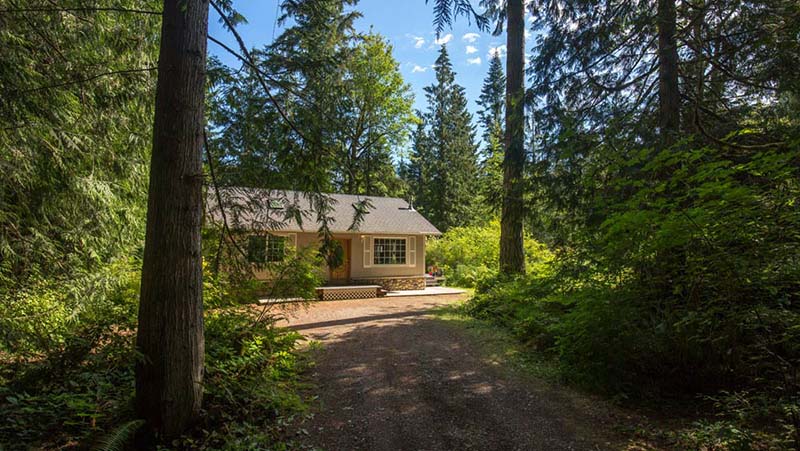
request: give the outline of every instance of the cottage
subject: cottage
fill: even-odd
[[[442,234],[405,200],[399,198],[334,194],[326,194],[331,200],[331,210],[326,214],[332,234],[343,250],[342,264],[335,268],[322,268],[328,285],[379,285],[388,291],[425,289],[425,250],[427,237]],[[248,257],[255,262],[270,262],[283,257],[287,243],[296,248],[319,245],[317,216],[319,196],[293,191],[276,191],[241,188],[226,188],[221,191],[229,225],[236,230],[263,232],[250,234],[247,244]],[[363,220],[354,225],[355,210],[366,205]],[[213,218],[220,219],[220,212],[212,206],[217,202],[211,202],[210,212]],[[256,277],[269,278],[269,274],[261,272]]]

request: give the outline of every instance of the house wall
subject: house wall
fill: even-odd
[[[334,238],[350,240],[350,253],[351,257],[350,268],[350,278],[353,283],[364,284],[379,284],[390,290],[415,289],[423,289],[425,285],[424,275],[425,271],[425,245],[426,237],[422,235],[401,235],[395,234],[367,235],[355,234],[334,234]],[[407,240],[406,265],[375,265],[373,261],[373,238],[402,238]],[[276,233],[276,235],[287,235],[291,237],[297,248],[303,248],[309,246],[318,246],[319,238],[315,232],[295,233]],[[319,268],[323,277],[327,280],[329,274],[326,267]],[[258,278],[268,278],[268,273],[257,273]]]
[[[425,275],[425,236],[419,235],[352,235],[352,247],[351,278],[355,279],[376,277],[419,276]],[[402,238],[407,239],[406,265],[374,265],[372,261],[372,247],[374,238]],[[413,254],[410,242],[414,243]]]

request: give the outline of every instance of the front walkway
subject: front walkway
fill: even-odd
[[[423,290],[413,290],[391,291],[386,294],[386,297],[394,297],[417,296],[427,296],[450,295],[457,295],[465,293],[464,290],[448,287],[435,286],[437,287],[427,287]]]

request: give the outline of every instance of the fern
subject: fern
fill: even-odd
[[[119,426],[100,439],[97,444],[93,449],[95,451],[122,451],[125,447],[125,445],[131,441],[137,430],[145,424],[144,420],[138,419],[130,421]]]

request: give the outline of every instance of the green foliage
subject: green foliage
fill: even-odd
[[[442,46],[435,65],[436,82],[425,88],[428,105],[427,113],[421,114],[422,120],[413,136],[413,147],[410,161],[402,171],[417,208],[440,230],[445,231],[452,227],[468,225],[477,222],[482,215],[482,204],[477,199],[478,190],[475,181],[478,174],[477,151],[472,123],[472,117],[467,108],[467,100],[464,88],[456,83],[453,68],[446,47]]]
[[[38,278],[35,282],[29,281],[26,287],[15,291],[0,291],[0,350],[22,355],[56,351],[62,348],[69,339],[86,328],[107,328],[113,325],[131,327],[135,324],[136,303],[130,301],[138,296],[140,262],[133,260],[119,260],[92,271],[74,272],[72,280]]]
[[[355,32],[352,22],[361,15],[350,8],[356,2],[348,0],[283,1],[281,21],[290,24],[270,46],[253,52],[258,67],[265,74],[277,74],[265,77],[271,91],[267,93],[252,70],[229,68],[214,60],[210,61],[208,106],[211,126],[210,142],[221,185],[243,186],[374,195],[398,195],[402,186],[393,165],[393,154],[405,145],[410,127],[415,120],[411,108],[413,97],[409,85],[404,82],[397,62],[392,55],[393,48],[383,36],[372,33],[363,35]],[[271,97],[275,99],[293,123],[287,124]]]
[[[699,393],[713,398],[721,419],[697,425],[682,438],[689,448],[746,449],[753,443],[773,442],[786,446],[797,441],[800,352],[799,269],[797,258],[800,243],[799,174],[795,151],[763,150],[731,154],[710,148],[622,154],[597,164],[612,174],[639,170],[640,177],[616,178],[595,199],[595,210],[608,212],[597,228],[575,236],[580,247],[560,253],[551,272],[546,278],[530,277],[506,283],[490,280],[483,284],[468,305],[471,313],[511,329],[521,340],[558,355],[563,378],[594,390],[623,397],[689,398]]]
[[[9,362],[5,356],[0,375],[0,415],[5,419],[0,426],[0,443],[13,445],[11,449],[59,449],[74,441],[89,444],[131,417],[133,389],[133,368],[136,357],[133,347],[133,330],[120,328],[110,329],[86,327],[82,330],[73,332],[62,348],[35,360],[18,359]]]
[[[480,169],[480,194],[490,208],[492,212],[498,212],[502,209],[503,189],[503,161],[505,153],[503,145],[505,130],[505,104],[506,80],[500,56],[496,54],[491,58],[489,70],[484,80],[478,104],[481,108],[478,113],[480,123],[483,129],[483,137],[484,147]]]
[[[27,7],[41,7],[40,2],[23,0],[5,4],[0,20],[0,46],[4,49],[0,58],[0,163],[4,176],[0,182],[0,292],[19,290],[58,277],[67,280],[80,277],[137,247],[143,233],[149,145],[152,122],[159,21],[158,16],[92,11],[12,12]],[[122,0],[114,5],[121,8],[159,9],[158,1]],[[57,7],[86,6],[77,2],[59,2]]]
[[[272,279],[266,282],[268,296],[274,298],[291,298],[316,299],[316,288],[324,284],[320,270],[323,260],[318,250],[312,245],[289,253],[283,261],[274,264],[270,269],[270,273],[274,275]]]
[[[452,228],[439,238],[428,240],[426,247],[426,264],[435,265],[443,269],[447,278],[447,284],[452,286],[473,287],[477,286],[482,280],[491,278],[497,275],[499,263],[500,221],[493,220],[487,224],[480,226],[469,226]],[[548,271],[548,265],[553,257],[545,246],[531,238],[526,238],[524,243],[526,254],[528,273],[540,275]]]
[[[512,332],[515,337],[532,348],[547,353],[554,353],[556,329],[570,305],[561,297],[554,295],[554,280],[540,276],[530,276],[500,283],[497,278],[485,280],[478,288],[474,297],[470,299],[465,308],[468,313],[476,318],[488,321]]]
[[[275,328],[264,322],[258,322],[250,310],[219,310],[210,312],[206,316],[206,365],[205,382],[206,386],[203,424],[199,425],[194,432],[173,444],[178,448],[189,449],[264,450],[277,448],[290,415],[302,413],[304,404],[297,391],[298,375],[304,364],[295,349],[300,334]]]
[[[4,355],[0,371],[0,416],[5,419],[0,425],[0,443],[12,445],[10,449],[61,449],[66,446],[95,444],[99,449],[117,449],[127,442],[140,423],[133,416],[134,365],[139,357],[134,349],[135,331],[132,327],[135,317],[135,308],[127,311],[128,318],[121,322],[112,317],[105,325],[85,323],[62,338],[63,346],[37,359],[14,358]],[[206,339],[205,397],[203,423],[186,436],[162,449],[270,449],[283,439],[283,427],[291,416],[303,412],[303,404],[297,392],[298,374],[303,364],[295,347],[300,335],[273,327],[269,315],[261,320],[248,308],[229,307],[207,311],[205,319]],[[136,292],[121,287],[116,295],[122,303],[136,307]],[[208,280],[205,287],[224,292],[213,280]]]
[[[316,299],[316,288],[323,284],[323,275],[320,270],[326,257],[314,246],[296,248],[287,244],[284,249],[284,258],[278,261],[255,264],[250,262],[245,249],[252,236],[247,234],[233,238],[238,245],[224,245],[220,248],[206,251],[220,254],[220,266],[215,272],[209,262],[217,259],[216,255],[207,255],[204,261],[205,284],[204,289],[204,305],[214,308],[248,304],[259,298],[306,299]],[[222,232],[218,230],[207,229],[204,233],[210,237]]]
[[[133,420],[122,424],[105,436],[101,438],[93,448],[94,451],[124,451],[130,443],[133,442],[134,436],[138,429],[145,425],[145,420]]]

